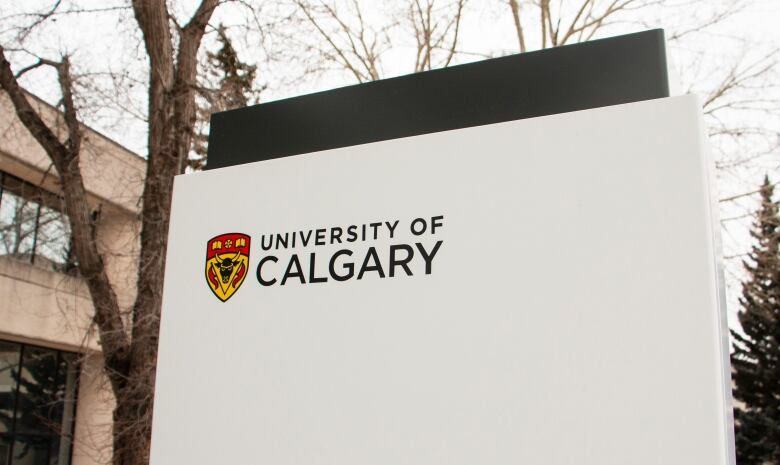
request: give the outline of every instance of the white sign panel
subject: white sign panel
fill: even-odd
[[[718,288],[708,162],[696,98],[685,96],[406,138],[181,176],[176,181],[168,252],[151,464],[385,465],[572,464],[624,465],[731,464],[728,375]]]

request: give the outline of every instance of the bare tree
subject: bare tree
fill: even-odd
[[[512,15],[513,22],[519,45],[519,51],[523,52],[527,51],[528,31],[533,31],[539,35],[540,48],[555,47],[574,42],[582,42],[590,39],[603,28],[622,14],[632,10],[637,10],[660,4],[664,0],[577,0],[573,2],[553,2],[549,0],[537,0],[521,6],[517,0],[501,0],[505,1]],[[538,22],[538,27],[533,28],[526,27],[525,22]]]
[[[196,115],[195,97],[198,61],[197,56],[206,28],[219,0],[202,0],[186,23],[180,25],[164,0],[132,0],[132,10],[142,36],[149,62],[148,95],[148,135],[147,174],[144,181],[136,299],[129,318],[123,318],[114,288],[107,273],[103,255],[96,244],[96,214],[90,209],[79,163],[82,150],[83,131],[74,97],[74,79],[69,55],[57,60],[39,58],[34,65],[13,72],[4,48],[0,47],[0,85],[10,97],[19,119],[47,153],[59,176],[66,212],[71,226],[73,246],[80,273],[87,285],[95,311],[94,317],[103,351],[104,369],[116,401],[113,417],[113,463],[117,465],[140,465],[148,462],[161,304],[173,177],[183,171],[191,146]],[[55,69],[61,97],[62,117],[65,128],[64,135],[55,127],[48,125],[36,111],[17,80],[25,73],[42,65]],[[57,2],[20,33],[21,37],[57,13],[62,2]]]
[[[312,47],[327,64],[333,64],[348,71],[359,83],[379,79],[382,73],[381,66],[382,53],[389,48],[390,42],[389,32],[395,25],[390,24],[380,29],[373,28],[367,23],[359,2],[352,0],[341,8],[336,3],[314,2],[303,0],[294,0],[298,10],[303,16],[304,22],[313,28],[318,38]]]
[[[449,66],[459,53],[460,31],[466,8],[466,0],[443,1],[439,0],[408,0],[402,3],[402,7],[382,14],[378,26],[366,16],[365,8],[356,0],[327,2],[323,1],[294,0],[302,20],[301,24],[312,28],[319,40],[304,45],[302,49],[314,51],[314,59],[319,65],[308,70],[314,73],[336,69],[347,71],[358,83],[381,79],[385,73],[383,60],[387,51],[404,47],[406,39],[410,39],[411,63],[410,71],[417,72]]]
[[[408,9],[408,20],[412,27],[416,44],[416,49],[414,71],[417,72],[446,67],[450,65],[457,51],[460,28],[466,0],[460,0],[444,6],[436,5],[435,0],[414,0],[409,2]],[[438,52],[442,52],[442,56],[439,62],[433,61]]]

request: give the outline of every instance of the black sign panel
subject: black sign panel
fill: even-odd
[[[519,54],[331,90],[214,114],[211,120],[207,169],[211,169],[323,150],[436,132],[670,96],[663,29],[638,33],[545,50]]]

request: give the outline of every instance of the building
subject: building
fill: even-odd
[[[110,461],[112,397],[101,371],[101,352],[96,329],[92,323],[92,307],[85,284],[78,276],[70,247],[68,223],[62,212],[57,175],[44,152],[16,117],[7,95],[0,92],[0,465],[91,465]],[[81,163],[90,202],[98,219],[97,239],[122,306],[129,309],[134,298],[135,258],[138,248],[140,198],[145,170],[144,159],[95,131],[84,127],[84,146]],[[47,122],[54,122],[59,117],[56,109],[31,96],[30,100]]]

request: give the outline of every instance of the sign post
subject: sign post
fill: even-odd
[[[313,135],[324,151],[290,156],[306,143],[278,153],[270,142],[258,162],[228,167],[229,152],[216,157],[223,168],[181,176],[176,180],[166,271],[151,464],[397,465],[514,464],[733,464],[728,358],[720,287],[708,156],[697,98],[682,95],[544,116],[446,129],[356,144]],[[241,146],[254,135],[232,142],[244,162],[252,153]],[[249,128],[254,109],[234,113]]]

